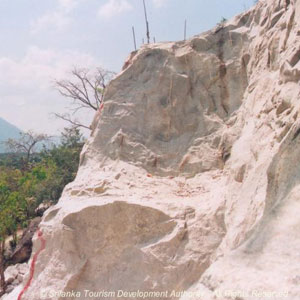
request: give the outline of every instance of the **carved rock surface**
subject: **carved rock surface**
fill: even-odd
[[[81,293],[80,299],[85,299],[84,291],[162,291],[190,292],[189,296],[181,294],[181,299],[233,299],[234,292],[236,299],[249,299],[265,299],[300,299],[300,225],[299,220],[300,198],[300,121],[299,117],[300,99],[299,71],[300,67],[300,0],[261,0],[253,9],[209,31],[184,42],[166,43],[147,45],[129,57],[122,71],[111,83],[106,91],[103,110],[95,115],[92,134],[81,153],[81,164],[75,181],[67,186],[58,204],[47,211],[41,223],[41,229],[46,240],[46,249],[39,255],[33,282],[22,299],[40,299],[42,291],[44,299],[72,299],[50,294],[54,291],[77,291]],[[34,244],[34,252],[38,251],[40,244],[36,236]],[[114,295],[109,299],[125,299],[125,295],[118,297]],[[168,299],[179,299],[175,296]]]

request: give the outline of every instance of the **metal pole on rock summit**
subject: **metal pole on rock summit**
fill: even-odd
[[[135,52],[137,49],[136,44],[136,40],[134,26],[132,26],[132,30],[133,36],[134,44]]]
[[[147,12],[146,7],[145,0],[143,0],[144,10],[145,18],[146,26],[146,30],[147,42],[149,45],[150,41],[150,38],[149,25],[147,17]]]

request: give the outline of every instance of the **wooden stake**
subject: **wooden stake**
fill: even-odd
[[[134,26],[132,26],[132,29],[133,37],[135,52],[137,49],[136,44],[136,40]]]
[[[149,25],[147,17],[147,12],[146,7],[145,0],[143,0],[144,10],[145,17],[146,27],[146,32],[147,42],[149,45],[150,41],[150,38]]]

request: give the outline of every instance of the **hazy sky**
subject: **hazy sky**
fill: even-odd
[[[50,113],[62,111],[66,108],[67,103],[53,88],[53,80],[66,77],[73,66],[82,67],[93,67],[100,66],[118,72],[127,56],[133,49],[132,26],[135,27],[138,46],[142,43],[145,33],[144,15],[142,0],[0,0],[0,116],[24,130],[32,129],[36,131],[56,134],[65,124],[54,118]],[[253,0],[146,0],[151,37],[155,36],[156,41],[170,41],[183,39],[184,20],[187,19],[187,36],[191,37],[213,27],[222,17],[229,18],[253,6]]]

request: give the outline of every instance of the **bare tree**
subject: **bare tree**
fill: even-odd
[[[28,131],[26,132],[20,132],[20,137],[17,139],[9,139],[6,141],[4,143],[7,149],[11,152],[20,154],[24,154],[24,168],[27,169],[31,158],[33,153],[35,153],[37,149],[37,146],[39,143],[48,141],[51,137],[45,134],[39,134],[35,133],[32,131]]]
[[[74,68],[71,73],[72,76],[71,79],[65,80],[55,80],[55,85],[60,94],[71,101],[70,109],[71,113],[67,114],[63,114],[55,113],[55,116],[61,119],[70,123],[77,128],[81,127],[83,128],[90,129],[90,126],[84,124],[78,120],[75,116],[78,111],[82,109],[88,109],[96,111],[99,109],[102,103],[105,90],[107,85],[113,77],[114,77],[115,73],[101,68],[96,69],[96,72],[92,72],[91,70],[82,68]]]

